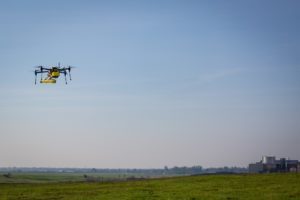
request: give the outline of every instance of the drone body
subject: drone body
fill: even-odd
[[[61,68],[60,63],[58,63],[58,66],[56,66],[49,68],[41,66],[38,66],[36,70],[34,71],[35,75],[35,85],[37,82],[37,75],[40,74],[41,74],[41,78],[40,83],[43,84],[50,84],[48,83],[54,84],[56,83],[56,79],[60,77],[61,74],[64,74],[65,76],[65,82],[67,85],[67,80],[66,75],[69,74],[70,81],[71,79],[72,81],[71,76],[71,69],[74,68],[70,66],[66,67],[62,67]],[[43,79],[43,74],[46,73],[47,73],[47,77]]]

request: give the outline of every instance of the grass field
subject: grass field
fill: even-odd
[[[36,177],[20,175],[23,181],[30,179],[24,183],[5,183],[4,178],[0,184],[0,200],[12,199],[33,200],[38,200],[46,199],[57,200],[61,199],[66,200],[94,200],[98,199],[102,200],[111,199],[178,199],[186,200],[207,199],[280,199],[300,199],[300,174],[286,173],[288,174],[259,174],[253,175],[249,174],[239,175],[206,175],[179,177],[133,181],[107,182],[99,183],[83,182],[59,182],[62,181],[68,181],[67,174],[55,178],[55,174],[45,174],[43,179],[40,175]],[[75,177],[68,179],[72,181],[76,181],[76,175],[70,175]]]
[[[142,176],[139,174],[118,174],[110,173],[112,174],[106,173],[86,173],[86,174],[89,178],[85,178],[83,173],[57,173],[53,172],[49,173],[22,173],[18,172],[16,173],[12,173],[12,177],[10,178],[6,178],[0,173],[0,183],[48,183],[69,182],[82,182],[87,181],[87,179],[91,182],[95,181],[100,182],[104,181],[105,182],[113,180],[124,180],[129,177],[134,175],[134,176],[138,178]],[[7,173],[2,173],[2,174],[6,174]]]

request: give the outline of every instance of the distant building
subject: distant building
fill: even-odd
[[[255,163],[249,164],[249,172],[252,173],[262,173],[281,172],[300,172],[300,162],[297,160],[291,160],[288,158],[282,158],[278,160],[277,161],[275,156],[263,156],[261,161]]]

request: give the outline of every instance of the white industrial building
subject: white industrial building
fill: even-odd
[[[261,173],[280,172],[300,172],[300,162],[297,160],[291,160],[288,158],[281,158],[278,160],[277,161],[275,156],[263,156],[261,161],[255,163],[249,164],[249,172],[252,173]]]

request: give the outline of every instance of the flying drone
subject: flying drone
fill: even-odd
[[[61,74],[64,74],[65,78],[65,82],[67,85],[67,73],[69,76],[70,81],[72,80],[71,75],[71,69],[75,67],[67,66],[69,67],[62,67],[61,68],[60,63],[58,63],[58,66],[49,67],[39,66],[35,67],[38,68],[34,71],[35,75],[35,85],[37,82],[37,75],[40,74],[41,74],[40,84],[47,84],[49,83],[54,84],[56,83],[56,79],[60,77]],[[47,77],[43,78],[43,74],[46,73],[47,73]]]

